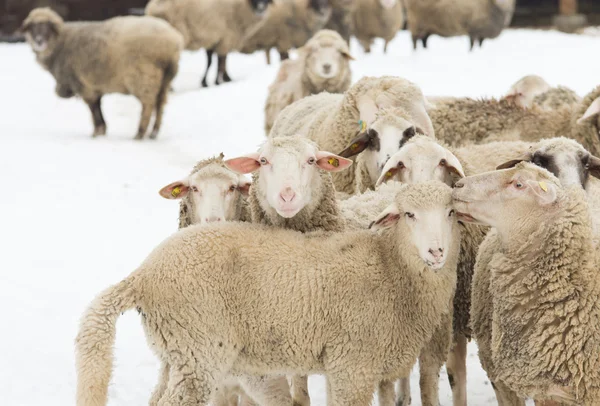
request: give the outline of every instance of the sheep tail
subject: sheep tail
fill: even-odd
[[[125,280],[107,289],[96,297],[84,314],[81,320],[79,332],[76,341],[76,361],[77,381],[76,406],[104,406],[107,402],[107,395],[113,364],[113,349],[115,338],[117,320],[120,314],[136,306],[130,279]]]

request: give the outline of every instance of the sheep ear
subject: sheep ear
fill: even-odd
[[[591,156],[589,162],[589,170],[591,175],[595,177],[600,179],[600,158],[599,158],[595,156]]]
[[[251,182],[246,179],[241,177],[238,183],[238,191],[244,196],[248,196],[249,194],[249,190],[252,184],[252,182]]]
[[[521,162],[525,161],[526,162],[531,162],[533,156],[529,153],[525,153],[522,157],[511,160],[497,166],[496,169],[499,170],[512,168]]]
[[[225,166],[229,169],[237,173],[241,174],[245,174],[253,172],[260,168],[260,161],[259,163],[260,153],[253,153],[240,157],[231,159],[224,161]]]
[[[448,151],[446,155],[446,166],[449,173],[450,174],[454,174],[458,176],[459,178],[463,178],[466,176],[464,172],[463,168],[460,162],[456,156],[449,151]]]
[[[348,168],[348,167],[352,165],[353,161],[338,155],[336,155],[326,151],[318,151],[316,154],[317,161],[317,165],[319,168],[329,172],[338,172]]]
[[[580,124],[587,120],[600,114],[600,97],[598,97],[592,102],[582,117],[578,119],[577,123]]]
[[[30,29],[31,25],[31,24],[30,20],[26,19],[26,21],[25,19],[19,29],[20,32],[24,34],[25,33]]]
[[[395,178],[398,173],[404,166],[402,161],[404,157],[404,150],[401,150],[395,153],[386,163],[383,168],[380,176],[375,185],[377,187],[386,182],[390,180]]]
[[[163,198],[168,199],[179,199],[184,197],[188,194],[189,190],[189,185],[187,180],[183,180],[174,182],[162,188],[159,193]]]
[[[371,131],[376,131],[374,130],[370,130],[359,133],[357,137],[351,141],[350,145],[338,154],[343,157],[348,158],[357,155],[363,151],[368,147],[372,140],[372,135],[373,135]]]
[[[398,208],[395,203],[392,203],[378,216],[376,220],[369,225],[369,229],[377,231],[383,229],[388,228],[396,224],[400,217],[400,213]]]
[[[379,108],[373,99],[367,95],[362,95],[357,101],[357,106],[359,113],[360,120],[364,121],[368,125],[375,121],[376,116]]]
[[[555,202],[557,198],[557,190],[556,186],[552,183],[543,180],[539,181],[533,180],[527,180],[526,183],[531,191],[535,196],[539,204],[543,206],[548,205]]]

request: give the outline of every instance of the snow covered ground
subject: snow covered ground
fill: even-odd
[[[13,406],[73,404],[75,383],[73,344],[80,314],[96,293],[130,273],[160,241],[177,229],[178,204],[158,197],[159,188],[187,174],[197,160],[223,151],[228,157],[255,150],[263,138],[263,107],[268,85],[275,76],[277,64],[266,66],[264,54],[231,56],[229,64],[233,83],[201,90],[198,85],[205,62],[203,54],[185,53],[166,112],[163,129],[157,141],[133,142],[141,107],[134,98],[116,95],[104,98],[104,107],[108,128],[107,138],[91,139],[92,126],[88,109],[79,99],[61,100],[54,95],[54,80],[37,65],[27,45],[0,45],[0,194],[0,304],[3,326],[0,335],[0,404]],[[429,50],[413,53],[407,33],[400,33],[384,56],[379,42],[371,55],[364,55],[354,42],[352,49],[357,59],[352,65],[355,81],[364,75],[400,75],[418,83],[428,95],[499,96],[523,74],[537,73],[553,84],[563,84],[583,95],[599,83],[597,60],[600,38],[589,36],[571,36],[550,31],[511,30],[472,53],[468,53],[468,40],[431,38]],[[116,367],[110,390],[110,405],[146,405],[157,376],[158,363],[149,350],[135,311],[120,318],[116,346]],[[496,404],[492,389],[480,367],[475,344],[469,345],[469,405],[482,406]],[[309,384],[314,405],[324,405],[324,379],[314,376]],[[449,386],[442,371],[441,404],[451,405]],[[416,373],[412,375],[414,405],[420,405]]]

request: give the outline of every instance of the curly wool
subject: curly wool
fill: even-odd
[[[550,89],[536,96],[533,101],[533,104],[545,109],[554,110],[567,106],[577,105],[582,99],[574,91],[566,87],[559,86]]]

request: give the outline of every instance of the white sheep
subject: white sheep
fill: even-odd
[[[361,167],[351,171],[335,173],[333,179],[337,191],[354,194],[358,187],[357,173],[368,173],[372,183],[361,188],[372,188],[380,170],[390,156],[396,152],[404,141],[418,131],[433,137],[434,133],[432,124],[427,112],[428,105],[420,89],[413,83],[397,77],[364,77],[356,83],[343,95],[335,95],[324,93],[307,97],[294,103],[286,108],[279,114],[269,136],[291,136],[302,135],[316,142],[320,147],[330,151],[344,151],[343,156],[351,157],[365,150],[365,158]],[[378,127],[374,124],[378,119],[382,125]]]
[[[117,317],[124,311],[138,307],[149,340],[171,367],[167,389],[160,404],[206,404],[213,388],[231,374],[323,373],[328,378],[330,405],[369,404],[376,382],[407,376],[423,344],[448,312],[456,281],[456,267],[460,238],[448,185],[437,182],[403,186],[392,204],[379,216],[371,230],[313,235],[245,223],[214,223],[210,225],[187,227],[169,238],[156,248],[135,272],[99,295],[84,314],[76,342],[77,406],[106,405]]]
[[[142,111],[136,139],[141,140],[145,135],[154,111],[155,119],[150,138],[156,138],[160,129],[169,87],[178,70],[179,57],[183,46],[182,36],[164,21],[150,17],[117,17],[101,22],[64,22],[60,16],[49,8],[38,8],[31,11],[23,23],[22,30],[35,53],[38,63],[53,75],[56,81],[56,92],[59,97],[68,98],[77,95],[83,99],[91,111],[94,127],[93,136],[106,135],[106,125],[101,108],[102,96],[109,93],[132,94],[142,103]]]
[[[595,405],[600,401],[600,375],[597,368],[600,340],[596,320],[600,318],[598,269],[600,257],[591,222],[592,215],[584,190],[578,185],[562,186],[560,181],[546,170],[524,161],[511,169],[489,172],[458,181],[453,195],[460,219],[494,227],[479,249],[473,287],[473,332],[478,344],[480,358],[501,404],[524,405],[523,397],[531,397],[538,403],[547,400],[568,404]]]
[[[207,65],[201,84],[204,87],[208,86],[207,77],[212,61],[213,54],[216,53],[218,58],[218,70],[216,80],[217,85],[231,80],[226,68],[227,55],[231,52],[241,49],[246,38],[259,28],[272,0],[151,0],[146,7],[146,14],[166,20],[182,34],[184,39],[185,49],[194,51],[202,48],[206,49]]]
[[[402,4],[400,0],[356,0],[356,5],[352,11],[353,33],[365,51],[369,53],[374,38],[383,38],[385,42],[384,45],[384,53],[387,52],[387,48],[388,44],[402,28],[404,23],[404,14]]]
[[[329,30],[321,30],[314,36],[299,50],[297,59],[284,61],[281,66],[274,82],[270,85],[265,107],[265,131],[268,135],[279,112],[294,102],[312,94],[317,94],[325,91],[331,93],[342,93],[348,89],[351,83],[351,72],[349,62],[352,58],[347,44],[336,32]]]

